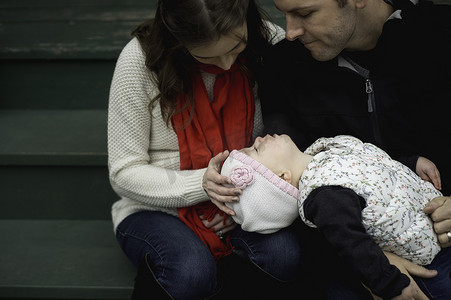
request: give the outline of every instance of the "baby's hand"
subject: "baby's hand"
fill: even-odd
[[[424,180],[432,183],[436,189],[441,190],[441,180],[440,173],[438,169],[434,163],[428,159],[420,156],[417,161],[416,168],[416,173]]]

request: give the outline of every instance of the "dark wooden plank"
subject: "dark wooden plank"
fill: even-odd
[[[0,184],[2,192],[2,208],[0,212],[0,219],[42,219],[99,220],[111,220],[111,207],[114,201],[119,199],[112,189],[109,180],[107,167],[93,166],[0,166]]]
[[[4,60],[0,60],[0,109],[107,109],[110,86],[116,60]]]
[[[114,237],[111,221],[27,220],[0,220],[0,234],[2,238],[0,245],[0,297],[39,299],[130,299],[133,287],[133,279],[136,272],[134,267],[127,259],[120,249]]]
[[[56,58],[60,59],[73,58],[85,59],[108,58],[116,58],[118,54],[130,37],[130,33],[138,24],[154,15],[154,1],[149,1],[145,4],[128,1],[123,3],[114,0],[110,3],[103,1],[96,1],[92,3],[85,1],[73,2],[63,1],[59,2],[55,1],[6,1],[0,8],[0,58],[7,59],[45,59]]]
[[[106,166],[107,158],[107,134],[107,110],[0,110],[0,156],[0,165],[58,165],[62,166],[81,165],[91,165]]]

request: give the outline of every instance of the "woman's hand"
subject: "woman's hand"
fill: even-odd
[[[401,272],[409,277],[411,283],[407,287],[403,289],[402,294],[392,299],[400,300],[401,299],[408,299],[427,300],[428,298],[420,289],[416,283],[411,276],[413,275],[424,278],[431,278],[437,275],[437,270],[429,270],[421,266],[415,264],[392,253],[383,251],[384,253],[392,265],[396,266]]]
[[[427,214],[429,214],[434,223],[434,230],[437,234],[440,245],[443,248],[451,246],[451,197],[447,196],[441,196],[433,199],[425,205],[424,212]]]
[[[438,169],[434,163],[428,159],[420,156],[417,161],[416,168],[416,173],[424,180],[432,183],[436,189],[441,190],[442,186],[441,185],[441,180],[440,173]]]
[[[212,228],[215,233],[221,238],[225,234],[234,229],[237,225],[231,217],[227,215],[224,215],[216,214],[211,221],[206,220],[204,216],[202,214],[200,217],[204,226],[208,228]]]
[[[239,201],[239,196],[243,193],[240,189],[232,187],[226,187],[222,184],[227,184],[233,186],[229,178],[220,174],[222,164],[229,155],[229,151],[226,150],[212,158],[203,177],[203,181],[202,186],[212,202],[221,210],[229,215],[235,215],[235,212],[231,209],[227,207],[224,203],[230,203]]]

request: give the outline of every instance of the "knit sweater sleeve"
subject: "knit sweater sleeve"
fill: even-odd
[[[149,109],[150,100],[156,95],[157,89],[152,80],[150,71],[145,67],[145,57],[136,37],[124,48],[118,59],[111,84],[108,113],[108,162],[110,181],[115,192],[121,196],[127,198],[154,206],[171,208],[189,206],[207,200],[208,198],[202,187],[202,179],[205,169],[180,171],[177,138],[172,128],[168,127],[162,119],[159,106]]]
[[[315,189],[304,202],[304,210],[306,217],[314,223],[326,239],[337,251],[338,256],[343,259],[345,263],[349,265],[352,270],[373,293],[385,299],[390,299],[401,294],[403,288],[409,285],[410,281],[408,277],[400,272],[395,266],[391,265],[382,251],[369,234],[366,233],[361,221],[361,211],[365,205],[364,200],[351,190],[342,187],[334,186],[326,186]]]

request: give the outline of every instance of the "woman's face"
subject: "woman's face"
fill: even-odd
[[[214,65],[224,70],[228,70],[234,63],[239,55],[245,48],[248,35],[247,24],[246,21],[243,25],[238,27],[229,34],[221,36],[219,40],[206,45],[192,48],[188,48],[189,53],[200,63]]]

